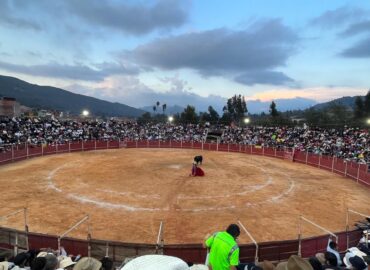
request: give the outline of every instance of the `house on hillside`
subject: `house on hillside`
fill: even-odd
[[[0,99],[0,116],[13,117],[22,115],[21,114],[21,107],[19,102],[17,102],[15,98],[7,97],[3,97],[1,98]]]

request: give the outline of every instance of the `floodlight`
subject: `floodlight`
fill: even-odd
[[[250,118],[244,118],[244,122],[245,124],[249,124],[250,122]]]
[[[169,116],[168,119],[168,120],[170,123],[174,120],[173,116]]]
[[[82,113],[83,116],[87,117],[89,115],[89,111],[87,110],[83,110]]]

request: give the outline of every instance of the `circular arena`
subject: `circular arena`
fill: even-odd
[[[207,151],[200,149],[148,148],[124,148],[96,151],[88,151],[46,156],[0,166],[0,184],[3,188],[2,198],[0,202],[1,215],[5,214],[20,208],[27,208],[29,216],[28,221],[30,231],[55,235],[59,235],[86,214],[90,216],[91,231],[93,238],[136,243],[155,243],[160,222],[163,221],[165,243],[170,244],[201,243],[206,234],[223,229],[229,224],[241,221],[258,242],[292,239],[297,238],[297,227],[299,216],[303,216],[334,232],[345,230],[347,207],[365,213],[369,212],[370,190],[364,186],[337,174],[295,162],[261,155],[251,155],[226,151]],[[204,158],[202,169],[206,172],[204,177],[189,177],[193,157],[201,153]],[[23,228],[23,219],[12,218],[2,222],[2,226],[13,228]],[[303,232],[305,237],[323,234],[318,228],[306,226]],[[78,230],[71,234],[75,237],[85,238],[85,231]],[[240,243],[250,243],[246,234],[241,234]],[[42,155],[47,154],[47,149],[42,149]],[[73,152],[70,147],[63,152]],[[137,143],[130,146],[138,147]]]

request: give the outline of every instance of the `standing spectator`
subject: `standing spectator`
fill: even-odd
[[[327,252],[331,252],[332,253],[336,256],[337,260],[337,265],[340,266],[342,265],[342,261],[340,255],[338,251],[338,248],[337,243],[332,240],[331,236],[330,236],[328,241]]]
[[[215,233],[205,241],[205,247],[210,249],[209,259],[209,263],[212,270],[237,270],[237,266],[239,265],[239,248],[236,240],[240,234],[240,228],[235,224],[230,224],[225,232],[219,232]]]

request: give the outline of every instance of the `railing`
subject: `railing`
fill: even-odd
[[[35,147],[26,144],[22,146],[11,146],[7,151],[0,153],[0,164],[8,163],[46,155],[84,151],[120,148],[177,148],[244,153],[276,158],[302,163],[342,175],[370,187],[370,176],[367,165],[343,160],[335,157],[316,155],[306,152],[295,152],[291,149],[282,149],[261,147],[250,145],[209,143],[181,141],[151,141],[95,141],[71,142],[67,144],[51,145]],[[90,239],[89,241],[69,238],[62,238],[60,243],[71,253],[86,256],[89,252],[88,247],[90,242],[92,256],[102,257],[108,254],[116,261],[121,261],[128,256],[134,256],[158,252],[158,243],[149,244],[127,243]],[[284,241],[268,242],[240,245],[240,257],[243,262],[253,262],[257,256],[260,260],[271,260],[275,261],[286,260],[292,255],[298,253],[299,247],[299,240],[288,240]],[[21,235],[25,236],[24,247],[28,244],[31,249],[37,249],[45,247],[58,248],[58,237],[54,236],[20,231],[0,227],[0,247],[12,248],[16,245],[22,246]],[[187,261],[203,263],[206,255],[206,251],[201,244],[189,244],[175,245],[163,244],[163,254],[177,256]],[[301,252],[303,257],[313,256],[315,253],[325,251],[328,240],[328,235],[324,235],[301,240]],[[361,230],[335,233],[338,238],[338,246],[341,251],[346,250],[347,245],[352,246],[356,245],[361,236]]]

